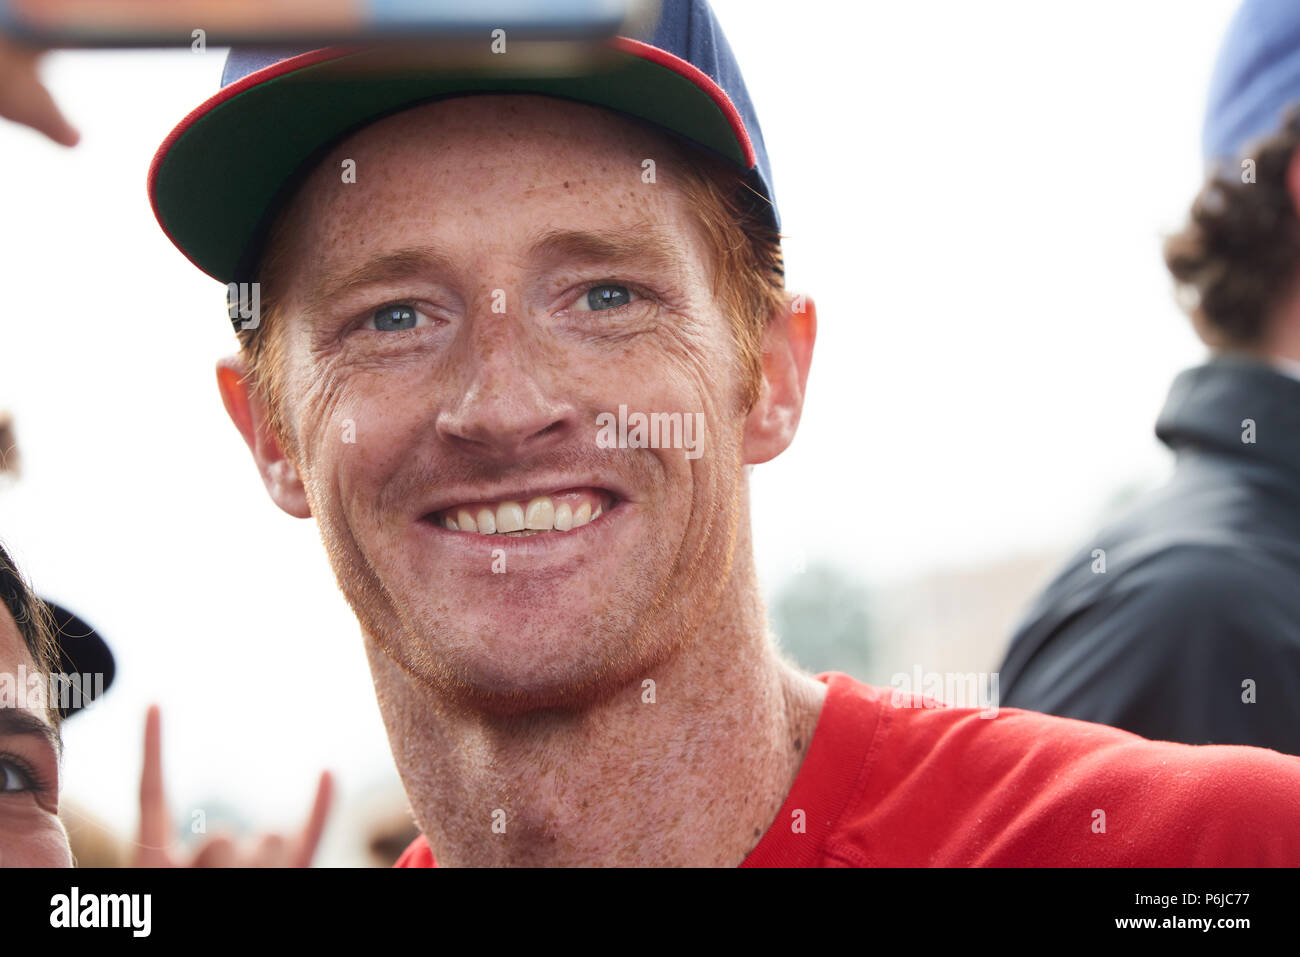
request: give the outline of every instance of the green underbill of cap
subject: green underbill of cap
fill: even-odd
[[[419,104],[454,95],[484,93],[534,93],[565,98],[613,109],[670,129],[744,168],[744,154],[723,111],[698,87],[672,70],[627,54],[618,54],[619,64],[605,72],[572,76],[519,77],[412,69],[387,70],[355,69],[358,53],[295,71],[240,93],[193,123],[174,143],[159,168],[155,182],[155,202],[161,224],[199,267],[223,282],[245,281],[272,211],[302,169],[340,139],[381,118]]]

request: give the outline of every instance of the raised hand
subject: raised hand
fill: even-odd
[[[295,837],[289,838],[274,833],[264,835],[251,844],[240,844],[225,835],[215,835],[206,839],[188,858],[185,852],[172,847],[171,826],[163,782],[160,709],[155,705],[148,709],[145,726],[144,757],[140,793],[140,826],[132,864],[136,867],[309,867],[321,838],[332,799],[333,781],[328,771],[322,771],[312,807],[304,827]]]

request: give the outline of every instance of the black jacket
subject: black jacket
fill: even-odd
[[[1177,453],[1173,479],[1084,546],[1035,602],[1014,635],[1000,672],[1001,704],[1114,725],[1150,738],[1194,743],[1247,744],[1300,754],[1300,382],[1263,364],[1235,357],[1221,357],[1177,376],[1156,427],[1157,436]]]

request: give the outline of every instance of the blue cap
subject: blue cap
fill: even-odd
[[[1287,110],[1300,103],[1300,2],[1296,0],[1245,0],[1232,20],[1220,50],[1212,76],[1203,131],[1203,154],[1207,169],[1235,165],[1248,145],[1279,130]]]
[[[648,121],[724,158],[746,173],[773,227],[780,229],[770,167],[758,120],[736,59],[706,0],[664,0],[655,29],[640,37],[618,37],[608,41],[609,61],[592,70],[562,75],[529,67],[478,73],[430,64],[382,69],[384,53],[374,49],[340,48],[306,51],[232,49],[227,59],[220,91],[186,117],[161,144],[150,169],[149,194],[158,222],[173,243],[204,272],[226,283],[248,279],[274,210],[300,172],[332,143],[385,116],[438,98],[482,92],[523,92],[557,96],[615,110]]]

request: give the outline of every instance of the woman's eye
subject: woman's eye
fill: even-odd
[[[632,300],[634,294],[625,286],[614,284],[601,284],[591,288],[578,301],[579,311],[596,311],[614,308],[629,304]]]
[[[35,786],[27,774],[11,762],[0,760],[0,793],[7,793],[34,790]]]
[[[378,331],[398,331],[416,328],[421,325],[427,325],[429,320],[422,314],[412,307],[405,305],[392,305],[379,308],[372,315],[368,325]]]

